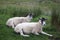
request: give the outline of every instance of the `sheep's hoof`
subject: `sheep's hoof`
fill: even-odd
[[[54,35],[49,35],[52,37]]]
[[[53,35],[49,35],[47,36],[53,37]]]

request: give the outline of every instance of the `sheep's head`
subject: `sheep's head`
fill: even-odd
[[[45,23],[46,18],[40,18],[39,21],[42,25],[46,25],[46,21]]]
[[[28,16],[31,20],[33,17],[33,13],[29,13]]]
[[[33,13],[31,13],[27,14],[31,17],[33,17]]]

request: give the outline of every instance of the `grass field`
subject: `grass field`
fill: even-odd
[[[8,27],[8,26],[5,25],[6,20],[4,20],[5,18],[4,19],[2,18],[0,25],[0,40],[49,40],[50,37],[46,35],[41,34],[38,36],[31,34],[30,33],[30,37],[22,37],[21,35],[17,34],[15,34],[13,29]],[[57,32],[55,31],[57,30],[50,26],[50,23],[48,23],[49,22],[51,22],[49,20],[51,19],[48,17],[47,16],[48,20],[47,19],[47,24],[43,29],[44,31],[50,34],[54,35],[54,37],[58,37],[60,34]],[[37,18],[35,18],[31,21],[38,21],[38,18],[37,20],[38,16]],[[7,16],[2,16],[5,17]],[[46,17],[46,16],[45,15],[45,17]]]
[[[47,21],[47,23],[45,27],[43,29],[44,31],[50,34],[54,35],[54,38],[59,37],[60,39],[60,32],[57,32],[55,27],[53,26],[51,26],[51,14],[50,14],[53,6],[56,7],[54,5],[56,4],[52,2],[48,2],[44,3],[46,2],[39,3],[39,0],[0,0],[0,40],[51,40],[49,39],[50,37],[49,36],[41,34],[39,36],[33,35],[35,34],[30,34],[30,37],[22,37],[21,35],[17,34],[15,34],[13,29],[12,28],[8,28],[6,25],[6,23],[7,19],[15,16],[27,16],[25,15],[31,12],[34,13],[35,16],[34,17],[32,21],[38,21],[38,18],[41,17],[46,17],[47,19],[46,23]]]

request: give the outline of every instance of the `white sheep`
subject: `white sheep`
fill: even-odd
[[[49,36],[53,36],[49,34],[48,35],[45,31],[44,33],[42,28],[44,28],[41,26],[45,25],[45,19],[43,18],[38,21],[40,22],[27,22],[19,24],[14,28],[14,30],[16,33],[20,33],[20,35],[24,36],[29,37],[29,35],[25,35],[24,33],[28,34],[31,33],[38,35],[39,35],[39,33],[45,34]]]
[[[6,25],[8,25],[10,27],[14,28],[17,24],[25,22],[30,22],[33,17],[33,15],[31,14],[27,15],[29,16],[23,17],[15,17],[8,19],[8,22],[7,20]]]

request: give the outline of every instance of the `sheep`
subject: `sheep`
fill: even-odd
[[[14,30],[16,33],[20,33],[21,36],[29,37],[29,35],[25,35],[28,34],[33,33],[33,34],[38,35],[39,35],[39,33],[45,34],[49,36],[53,36],[52,35],[45,32],[44,33],[42,28],[44,28],[41,26],[45,25],[45,18],[41,18],[43,19],[39,19],[39,22],[27,22],[19,24],[14,28]],[[26,34],[24,34],[25,32]]]
[[[30,22],[32,20],[33,16],[32,14],[29,14],[25,17],[17,17],[9,18],[6,23],[7,26],[14,28],[17,24],[25,22]]]

